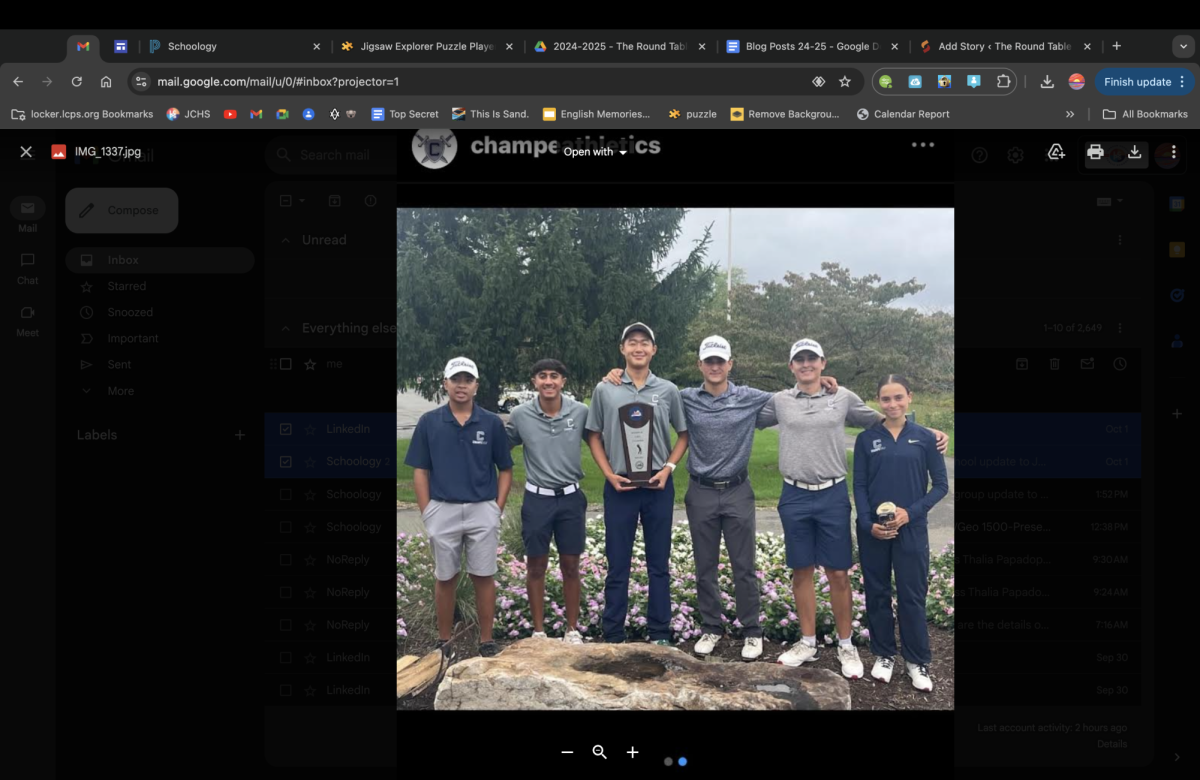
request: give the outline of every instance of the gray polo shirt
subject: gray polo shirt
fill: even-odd
[[[536,396],[531,400],[521,404],[513,409],[505,426],[510,446],[524,445],[524,457],[527,481],[535,486],[550,489],[557,489],[580,482],[584,475],[581,462],[581,445],[589,412],[587,405],[564,396],[559,414],[548,416],[540,407],[540,397]]]
[[[601,432],[607,457],[611,468],[618,476],[630,473],[624,457],[618,411],[621,406],[637,402],[654,407],[653,430],[651,436],[651,472],[657,472],[663,468],[671,452],[670,427],[678,433],[686,432],[687,426],[683,405],[678,388],[672,383],[649,373],[647,381],[639,391],[626,371],[622,376],[622,384],[618,386],[603,382],[599,383],[593,393],[586,426],[587,430]]]
[[[823,387],[816,395],[808,395],[796,387],[775,393],[759,415],[758,427],[769,427],[776,424],[780,426],[779,469],[783,476],[807,484],[815,484],[847,475],[845,426],[868,428],[875,424],[883,415],[868,406],[854,393],[840,386],[835,393],[829,394]]]
[[[719,479],[735,476],[748,467],[752,449],[755,426],[758,413],[772,398],[772,394],[758,389],[729,382],[727,390],[715,398],[703,386],[686,388],[680,391],[685,410],[689,436],[688,472],[707,479]]]

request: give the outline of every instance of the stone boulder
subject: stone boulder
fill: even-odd
[[[475,657],[451,666],[436,691],[435,710],[849,710],[851,705],[848,681],[833,671],[803,667],[793,668],[774,663],[706,663],[678,649],[645,643],[571,645],[550,639],[532,638],[517,642],[493,658]]]

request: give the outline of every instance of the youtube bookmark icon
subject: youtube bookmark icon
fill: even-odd
[[[67,148],[65,144],[52,144],[51,150],[51,160],[66,160],[67,156]]]
[[[232,110],[226,109],[228,110],[224,110],[224,119],[237,119],[237,110]]]

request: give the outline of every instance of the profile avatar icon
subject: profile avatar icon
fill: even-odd
[[[418,130],[413,139],[412,148],[414,158],[423,166],[429,168],[442,168],[451,163],[457,152],[457,144],[453,133],[449,130]]]

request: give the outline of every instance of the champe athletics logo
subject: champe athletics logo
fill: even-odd
[[[412,150],[414,158],[424,167],[433,169],[442,168],[452,162],[457,153],[458,142],[452,131],[444,129],[425,130],[417,130],[412,143]]]
[[[486,433],[483,431],[477,431],[475,435],[475,440],[471,443],[478,445],[483,445],[487,444],[486,437]]]

